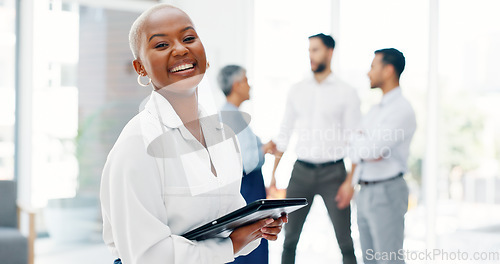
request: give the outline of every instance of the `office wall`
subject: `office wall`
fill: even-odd
[[[130,26],[139,13],[81,6],[80,11],[80,25],[78,77],[79,132],[77,138],[77,155],[79,162],[79,191],[95,193],[99,190],[100,177],[107,155],[125,124],[138,112],[140,102],[150,94],[151,88],[140,87],[136,80],[137,75],[132,66],[133,57],[128,44],[128,34]]]

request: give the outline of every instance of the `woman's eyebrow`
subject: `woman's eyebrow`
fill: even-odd
[[[186,27],[179,32],[183,32],[186,31],[190,29],[195,30],[194,27],[190,26],[188,26]]]
[[[149,38],[149,42],[148,40],[149,43],[154,37],[163,37],[168,35],[165,34],[154,34]]]
[[[163,37],[168,35],[166,34],[154,34],[149,38],[148,42],[149,42],[155,37]],[[183,32],[186,31],[190,29],[194,30],[194,27],[190,26],[188,26],[186,27],[179,32]]]

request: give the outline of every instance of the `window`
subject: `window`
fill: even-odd
[[[0,2],[0,40],[0,61],[3,63],[0,63],[0,180],[14,179],[14,143],[15,109],[15,50],[16,40],[15,25],[16,13],[14,0],[4,0]]]
[[[310,67],[308,50],[309,46],[309,36],[319,33],[331,34],[331,1],[327,0],[314,1],[312,5],[301,1],[255,1],[255,24],[254,79],[250,78],[252,85],[252,97],[251,104],[255,106],[253,111],[246,110],[247,112],[252,113],[252,129],[264,140],[268,140],[278,134],[285,106],[285,101],[289,88],[310,73]],[[295,139],[292,139],[287,149],[292,150],[285,153],[280,162],[280,166],[277,172],[278,187],[283,188],[287,186],[294,160]],[[268,160],[264,166],[263,171],[266,178],[270,179],[273,162]],[[241,106],[244,111],[248,105]]]
[[[46,6],[47,10],[39,10],[41,17],[45,17],[36,22],[42,24],[37,30],[37,36],[45,36],[34,40],[38,43],[35,47],[36,75],[39,81],[33,86],[33,129],[32,142],[33,146],[32,161],[33,200],[39,206],[45,205],[47,199],[56,198],[71,197],[75,195],[78,172],[78,162],[75,155],[76,151],[75,140],[78,130],[78,91],[76,85],[77,64],[79,60],[79,15],[77,5],[73,3],[73,8],[65,8],[69,4],[63,4],[59,1],[50,1]]]
[[[500,44],[500,18],[497,14],[500,9],[500,2],[493,0],[484,0],[471,2],[463,0],[458,1],[442,0],[440,4],[440,31],[439,68],[442,104],[441,124],[442,152],[441,166],[447,172],[441,180],[440,188],[446,191],[446,196],[441,198],[459,202],[493,204],[500,204],[500,169],[500,121],[497,116],[500,111],[498,103],[500,99],[500,83],[497,76],[500,71],[500,52],[498,48]]]

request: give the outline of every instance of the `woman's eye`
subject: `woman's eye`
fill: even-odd
[[[168,47],[168,44],[164,43],[160,43],[156,45],[155,48],[159,48]]]
[[[186,42],[190,42],[196,39],[194,38],[196,37],[191,36],[189,37],[187,37],[183,40]]]

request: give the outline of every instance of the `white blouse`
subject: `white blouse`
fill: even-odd
[[[248,254],[259,245],[260,239],[252,242],[235,255],[233,251],[232,241],[227,233],[218,238],[201,241],[191,241],[181,236],[182,234],[241,207],[246,204],[240,193],[242,170],[242,162],[237,139],[230,129],[219,122],[217,116],[207,116],[203,110],[199,111],[200,122],[208,149],[204,148],[186,128],[168,101],[161,95],[154,91],[144,109],[133,118],[124,128],[108,157],[103,172],[100,192],[103,218],[103,237],[106,244],[115,256],[121,258],[124,264],[147,264],[168,263],[183,264],[194,263],[198,264],[225,263],[233,261],[236,256]],[[210,159],[211,157],[217,176],[212,173]]]

